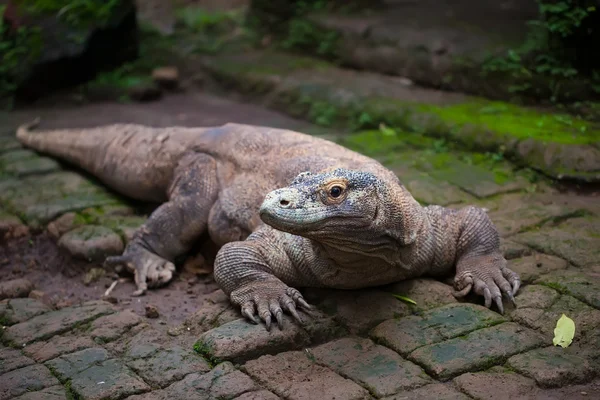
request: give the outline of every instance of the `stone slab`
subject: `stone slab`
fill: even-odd
[[[427,310],[449,304],[456,304],[456,299],[452,294],[453,290],[452,286],[448,285],[437,280],[426,278],[417,278],[396,283],[386,287],[386,291],[395,294],[401,295],[409,298],[417,303],[413,308],[419,310]]]
[[[584,302],[597,309],[600,309],[600,270],[592,268],[580,270],[573,269],[562,271],[554,271],[539,278],[535,283],[543,284],[556,289],[562,293],[568,294]]]
[[[443,180],[439,180],[432,177],[423,171],[422,173],[406,174],[399,174],[401,180],[415,199],[424,205],[437,205],[446,206],[450,204],[467,203],[473,201],[474,197],[457,187]]]
[[[92,347],[77,352],[62,356],[46,362],[45,365],[53,371],[54,375],[58,377],[63,383],[72,378],[77,374],[101,362],[108,360],[111,357],[106,349],[98,347]]]
[[[126,310],[117,313],[101,317],[93,321],[90,328],[90,335],[97,343],[106,343],[118,339],[129,331],[133,327],[143,322],[144,319],[130,310]]]
[[[436,383],[411,390],[401,391],[394,395],[382,399],[385,400],[433,400],[431,399],[440,400],[469,400],[469,397],[458,391],[449,384]]]
[[[524,399],[529,399],[534,397],[538,390],[535,381],[513,372],[499,370],[497,371],[488,371],[473,373],[468,373],[461,375],[454,379],[454,382],[460,390],[475,399],[494,399],[501,400]]]
[[[562,295],[552,303],[549,307],[543,308],[526,308],[521,306],[512,312],[511,316],[513,320],[541,332],[550,339],[554,336],[554,329],[558,320],[563,313],[574,321],[576,328],[574,340],[578,340],[589,332],[596,330],[600,327],[600,310],[595,309],[571,296],[566,295]]]
[[[182,379],[187,375],[193,373],[205,373],[210,371],[210,366],[201,356],[190,349],[188,350],[176,345],[160,346],[147,357],[141,358],[126,359],[127,366],[144,379],[144,381],[155,387],[164,387],[174,382]],[[144,353],[144,349],[137,349],[133,347],[128,354]]]
[[[515,355],[508,360],[507,364],[512,368],[523,374],[532,378],[542,387],[560,387],[565,385],[585,382],[590,380],[600,371],[600,367],[597,362],[593,364],[591,360],[586,359],[579,356],[574,353],[560,347],[553,346],[535,350],[522,354]]]
[[[598,263],[600,259],[600,218],[592,216],[570,219],[557,226],[549,227],[544,227],[538,230],[532,230],[515,235],[512,239],[517,242],[527,245],[543,253],[550,254],[560,257],[579,267],[591,266]]]
[[[341,375],[360,384],[378,397],[388,396],[399,391],[419,387],[431,382],[431,380],[420,367],[404,359],[394,352],[382,346],[377,345],[368,339],[354,338],[344,338],[307,350],[316,360],[320,364],[327,366]]]
[[[150,391],[151,389],[147,384],[117,360],[111,359],[96,364],[76,374],[71,381],[71,390],[77,395],[86,400],[121,399],[125,397]]]
[[[8,325],[16,324],[45,313],[52,309],[36,299],[26,298],[18,298],[16,299],[6,299],[0,302],[0,321]]]
[[[57,385],[44,389],[40,391],[33,392],[29,392],[18,397],[13,398],[13,400],[71,400],[68,395],[66,390],[63,386]]]
[[[405,356],[409,354],[418,348],[463,335],[478,329],[491,326],[506,321],[504,317],[482,306],[471,304],[459,304],[455,303],[424,312],[421,316],[411,316],[398,319],[386,320],[371,331],[370,336],[376,341],[392,349]]]
[[[442,380],[446,380],[462,373],[475,371],[502,363],[509,357],[515,354],[541,346],[545,341],[544,337],[533,331],[510,322],[506,322],[496,326],[475,331],[464,336],[419,348],[409,355],[410,359],[423,367],[431,375]]]
[[[370,399],[371,397],[367,391],[351,380],[342,377],[329,369],[319,365],[310,360],[305,352],[294,351],[279,354],[275,356],[267,355],[248,362],[243,366],[243,370],[267,389],[284,398],[292,400],[329,399],[345,399],[349,400],[360,399]]]
[[[511,260],[517,258],[528,256],[533,254],[533,250],[528,247],[513,241],[505,238],[500,238],[500,248],[504,256],[507,260]]]
[[[239,319],[220,326],[202,334],[194,347],[199,353],[211,360],[242,362],[266,354],[275,354],[282,351],[301,348],[309,344],[310,340],[308,334],[286,315],[283,330],[279,330],[276,326],[267,331],[264,324],[255,325],[244,319]]]
[[[28,392],[35,392],[59,384],[58,381],[45,366],[37,364],[29,366],[11,371],[0,376],[0,400],[7,400],[24,394]]]
[[[509,268],[518,274],[522,283],[527,284],[531,283],[540,277],[540,276],[556,270],[565,270],[568,266],[568,262],[560,258],[554,256],[542,254],[536,254],[530,256],[509,260],[507,266]]]
[[[13,370],[28,366],[35,363],[33,360],[25,356],[18,350],[0,346],[0,375]]]
[[[77,336],[55,336],[46,341],[36,342],[23,348],[23,352],[33,359],[37,362],[44,362],[65,354],[71,353],[88,348],[96,346],[96,345],[89,337]]]
[[[115,312],[113,306],[109,303],[101,301],[86,302],[80,306],[69,307],[56,311],[49,312],[35,317],[27,321],[12,326],[5,330],[4,338],[20,346],[40,340],[48,339],[56,335],[64,333],[72,329],[78,325],[91,321],[101,316]]]
[[[162,390],[157,390],[147,394],[129,397],[128,400],[187,400],[191,399],[198,400],[227,399],[239,398],[254,399],[262,399],[262,397],[236,397],[241,396],[245,393],[260,393],[260,387],[249,377],[243,373],[235,369],[229,361],[218,365],[211,371],[205,374],[195,373],[190,374],[180,381],[174,383]],[[267,394],[264,398],[267,400],[275,396],[265,391]]]

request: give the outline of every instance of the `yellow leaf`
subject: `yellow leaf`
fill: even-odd
[[[555,336],[552,343],[556,346],[559,345],[564,348],[568,347],[572,342],[575,332],[575,324],[573,320],[568,317],[563,313],[557,322],[556,327],[554,331]]]

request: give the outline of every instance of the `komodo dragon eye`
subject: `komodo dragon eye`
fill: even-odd
[[[331,187],[329,192],[330,192],[331,197],[335,198],[339,197],[342,193],[343,189],[339,186],[335,186]]]

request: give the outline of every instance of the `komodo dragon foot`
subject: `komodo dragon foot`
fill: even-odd
[[[135,296],[141,296],[147,291],[148,287],[152,288],[162,286],[172,279],[175,268],[174,264],[151,252],[140,246],[131,246],[126,249],[123,255],[108,257],[105,262],[105,266],[118,267],[126,267],[129,272],[133,273],[137,289],[132,295]]]
[[[516,306],[514,296],[517,292],[520,286],[520,277],[514,272],[506,267],[506,261],[500,252],[483,255],[466,257],[460,260],[457,266],[457,273],[454,282],[456,291],[454,295],[457,299],[465,296],[472,291],[485,298],[485,307],[490,308],[493,300],[501,314],[505,313],[502,301],[502,293]]]
[[[306,311],[313,310],[313,306],[309,305],[304,299],[301,293],[296,289],[289,287],[282,282],[277,280],[270,280],[261,282],[253,282],[234,290],[231,294],[231,302],[241,307],[241,314],[255,324],[259,324],[260,322],[256,315],[264,322],[267,330],[270,330],[273,317],[277,322],[279,329],[283,329],[283,312],[285,311],[291,315],[301,326],[303,322],[297,311],[297,307]]]

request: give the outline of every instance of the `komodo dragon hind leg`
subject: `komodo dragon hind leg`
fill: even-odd
[[[172,183],[169,190],[169,200],[154,211],[144,225],[137,231],[121,256],[110,257],[106,259],[105,266],[123,266],[134,273],[137,289],[132,295],[142,295],[149,288],[161,286],[170,281],[175,270],[173,260],[178,256],[186,253],[206,229],[210,209],[217,199],[218,186],[215,160],[207,154],[189,153],[182,158],[175,169]]]

